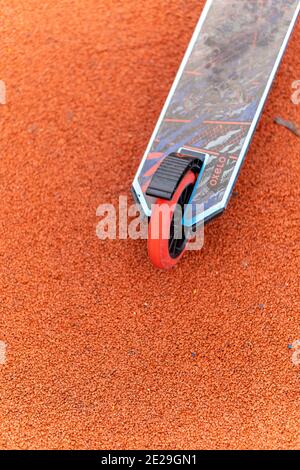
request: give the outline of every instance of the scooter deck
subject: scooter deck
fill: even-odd
[[[138,170],[132,185],[134,194],[146,215],[151,216],[151,205],[155,200],[145,194],[153,175],[165,157],[173,151],[200,157],[204,162],[191,199],[192,203],[204,207],[201,211],[192,211],[193,216],[183,223],[189,226],[211,219],[225,209],[275,76],[300,10],[300,0],[208,0],[199,21]]]

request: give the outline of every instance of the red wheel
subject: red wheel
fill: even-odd
[[[185,235],[183,227],[180,219],[180,227],[178,227],[176,212],[179,208],[183,209],[184,205],[188,203],[194,187],[196,176],[194,172],[188,171],[181,181],[173,196],[172,200],[157,199],[156,203],[152,208],[152,212],[149,224],[148,233],[148,255],[154,266],[161,269],[169,269],[175,266],[182,256],[186,248],[188,241]]]

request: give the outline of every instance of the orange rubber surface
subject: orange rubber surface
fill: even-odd
[[[292,83],[300,78],[300,24],[295,30],[237,184],[236,192],[224,215],[206,227],[203,251],[188,253],[172,272],[158,272],[148,263],[146,241],[101,241],[96,237],[97,207],[104,202],[117,204],[120,193],[127,195],[134,175],[202,7],[202,0],[44,0],[0,0],[1,22],[1,79],[6,83],[6,104],[0,104],[1,143],[0,188],[0,264],[0,340],[3,348],[0,369],[0,445],[1,449],[69,448],[134,449],[138,448],[201,449],[260,449],[300,448],[300,366],[290,345],[300,339],[299,260],[300,138],[273,122],[276,115],[300,124],[299,105],[291,103]]]

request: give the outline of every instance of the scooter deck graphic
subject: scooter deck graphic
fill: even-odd
[[[164,158],[172,152],[190,153],[199,155],[204,161],[203,168],[192,196],[192,202],[203,205],[204,209],[185,222],[189,226],[211,218],[223,211],[226,206],[273,81],[299,13],[300,7],[300,0],[209,0],[204,9],[150,141],[133,183],[133,190],[146,215],[150,217],[153,198],[146,196],[147,189],[153,175]]]

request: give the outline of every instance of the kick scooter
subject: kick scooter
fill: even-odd
[[[190,240],[183,229],[182,238],[175,236],[174,219],[175,207],[182,207],[185,213],[180,222],[184,228],[193,229],[222,213],[226,207],[274,79],[298,16],[300,7],[300,0],[208,0],[205,6],[155,128],[132,184],[132,192],[149,222],[148,251],[150,259],[157,268],[168,269],[173,267],[183,255]],[[169,217],[159,217],[161,205],[170,206]],[[186,207],[195,209],[186,211]]]

